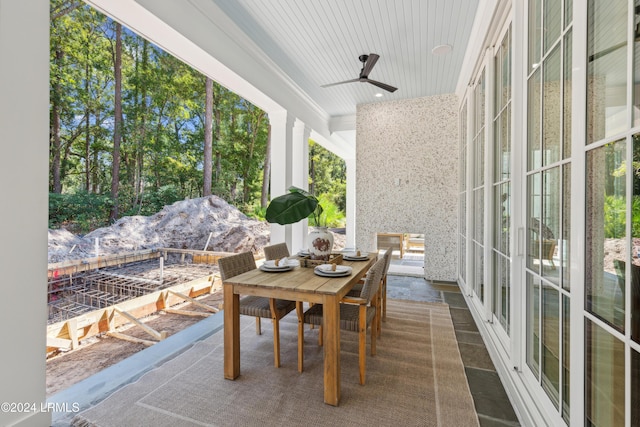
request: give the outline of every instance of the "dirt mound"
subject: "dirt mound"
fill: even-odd
[[[258,253],[269,243],[270,227],[268,223],[249,218],[236,208],[217,196],[211,196],[181,201],[164,207],[161,211],[151,216],[137,216],[123,217],[111,226],[98,229],[84,236],[77,236],[65,230],[49,230],[49,242],[48,246],[49,264],[71,259],[78,259],[95,257],[98,250],[100,255],[163,247],[204,250],[206,245],[209,250],[228,252],[252,251]]]

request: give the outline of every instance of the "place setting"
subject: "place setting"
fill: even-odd
[[[310,257],[310,253],[309,252],[307,249],[301,249],[297,254],[297,256],[304,258],[306,258]]]
[[[261,271],[269,272],[282,272],[289,271],[301,265],[298,260],[286,258],[279,258],[281,259],[271,260],[266,261],[259,267]]]
[[[347,261],[361,261],[368,260],[369,258],[369,253],[367,252],[362,252],[358,250],[353,250],[351,251],[347,251],[343,252],[343,259]]]
[[[349,266],[345,266],[336,264],[322,264],[314,267],[314,274],[325,277],[342,277],[351,275],[353,269]]]

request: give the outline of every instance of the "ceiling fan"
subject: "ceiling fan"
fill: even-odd
[[[372,53],[368,55],[360,55],[359,59],[363,64],[363,65],[358,78],[320,86],[324,88],[328,87],[347,83],[358,82],[364,82],[369,83],[388,91],[393,92],[397,90],[397,88],[387,84],[373,80],[369,79],[368,76],[375,64],[379,58],[379,55]]]

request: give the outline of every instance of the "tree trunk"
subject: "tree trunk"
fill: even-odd
[[[271,126],[269,123],[268,128],[268,132],[266,148],[263,171],[263,179],[261,197],[261,208],[266,208],[267,207],[269,191],[270,176],[271,162]]]
[[[217,146],[220,142],[221,132],[221,112],[219,108],[215,112],[215,121],[216,125],[215,130],[216,136],[215,140]],[[222,168],[221,167],[221,153],[218,148],[216,151],[216,167],[215,182],[218,183],[221,177]]]
[[[116,39],[114,59],[114,80],[115,86],[114,109],[114,141],[113,154],[112,173],[111,196],[113,204],[110,214],[110,221],[115,221],[118,217],[118,199],[119,183],[120,161],[120,149],[122,125],[122,104],[121,100],[122,82],[122,72],[121,67],[122,57],[122,25],[116,22]]]
[[[309,166],[310,186],[309,191],[310,193],[315,195],[315,161],[314,163],[315,155],[315,148],[314,144],[311,144],[309,159]]]
[[[61,103],[60,75],[54,76],[52,104],[51,144],[53,156],[51,168],[52,172],[52,191],[59,194],[62,192],[61,177],[61,146],[60,125],[61,119],[60,115]],[[62,66],[63,53],[59,48],[55,54],[55,59],[58,69],[55,71],[59,71]]]
[[[141,78],[141,100],[139,108],[140,116],[138,139],[136,144],[135,173],[135,194],[136,198],[135,203],[138,207],[139,214],[143,204],[143,200],[142,196],[143,190],[142,186],[144,169],[144,149],[146,137],[146,122],[148,107],[147,102],[147,81],[148,59],[148,42],[145,38],[142,43],[142,73],[144,77]]]
[[[85,67],[85,91],[87,98],[87,103],[85,107],[85,151],[84,155],[85,159],[85,189],[88,194],[90,191],[90,168],[91,164],[90,153],[90,134],[91,136],[90,127],[90,98],[89,94],[91,77],[90,74],[90,67],[89,62],[87,57],[87,63]]]
[[[249,201],[249,174],[250,172],[254,154],[255,146],[261,122],[264,116],[264,113],[258,110],[253,110],[252,114],[257,114],[257,117],[255,117],[255,123],[253,123],[253,119],[249,122],[250,142],[248,158],[243,174],[243,202],[246,203]]]
[[[92,155],[93,159],[91,171],[91,191],[96,194],[100,192],[101,188],[102,188],[100,178],[100,171],[98,165],[99,155],[98,150],[94,148]],[[101,121],[100,109],[95,111],[95,119],[97,124],[102,122]]]
[[[211,78],[206,77],[205,86],[206,97],[205,106],[204,131],[204,149],[203,158],[204,162],[203,169],[203,196],[210,196],[212,193],[212,142],[213,136],[212,132],[213,110],[213,82]]]

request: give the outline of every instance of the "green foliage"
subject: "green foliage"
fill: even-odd
[[[346,164],[343,160],[314,141],[310,139],[309,146],[310,191],[314,194],[323,194],[343,212],[346,210]]]
[[[122,215],[126,216],[133,215],[142,215],[146,216],[154,214],[161,210],[164,206],[172,204],[177,201],[184,199],[180,190],[176,185],[169,184],[143,194],[142,203],[137,207],[133,207]]]
[[[632,236],[640,236],[640,196],[634,196],[632,202]]]
[[[626,205],[624,197],[610,196],[606,196],[604,202],[604,230],[606,238],[621,238],[625,236],[626,216]]]
[[[289,193],[273,198],[266,210],[265,217],[268,222],[275,223],[283,225],[290,224],[300,221],[312,215],[316,223],[320,222],[320,217],[323,209],[316,197],[305,191],[299,188],[293,186],[289,188]]]
[[[94,229],[108,224],[109,212],[112,206],[112,202],[109,196],[89,193],[82,191],[74,193],[66,194],[49,193],[49,227],[54,228],[67,227],[71,231],[85,233]]]
[[[622,238],[625,236],[626,214],[626,205],[624,197],[612,196],[605,197],[604,212],[604,226],[605,238]],[[632,236],[640,236],[640,196],[637,195],[632,198]]]
[[[333,202],[333,196],[326,194],[321,194],[318,198],[319,202],[323,209],[322,212],[322,219],[321,224],[334,228],[341,228],[345,226],[345,216],[343,211],[341,211],[337,204]],[[310,216],[309,225],[315,226],[319,225],[313,217]]]
[[[117,203],[119,215],[148,215],[177,200],[203,196],[205,98],[205,76],[124,27],[122,41],[122,121]],[[109,190],[112,182],[114,130],[114,21],[84,3],[71,9],[67,0],[52,0],[50,11],[50,96],[51,103],[50,188],[51,193],[91,194],[100,201]],[[212,192],[256,218],[265,219],[266,210],[256,208],[263,196],[263,177],[269,134],[269,121],[266,113],[215,82],[213,86]],[[312,194],[325,194],[323,206],[336,205],[338,210],[345,210],[345,162],[310,140],[310,186]],[[71,221],[85,228],[106,223],[103,205],[94,213],[79,206],[59,207],[68,198],[52,196],[51,225]],[[327,215],[329,222],[340,223],[338,212]]]
[[[245,205],[237,207],[249,217],[261,221],[266,221],[266,207],[264,207],[253,205]]]

